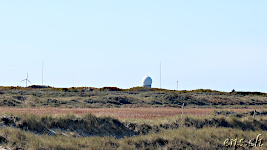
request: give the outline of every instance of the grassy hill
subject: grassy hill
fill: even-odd
[[[108,117],[97,117],[91,114],[79,116],[68,114],[58,116],[50,115],[28,115],[22,114],[2,115],[0,118],[0,146],[16,149],[186,149],[233,149],[237,148],[244,149],[250,149],[255,147],[265,149],[267,148],[266,140],[267,126],[266,111],[259,111],[256,119],[252,118],[250,113],[241,113],[217,111],[213,113],[205,116],[185,116],[182,118],[179,116],[169,118],[165,118],[149,122],[142,120],[129,121],[125,120],[120,120]],[[225,142],[228,139],[245,139],[236,143]],[[256,137],[260,134],[261,143],[257,142]],[[253,144],[249,143],[250,139]]]
[[[267,149],[267,97],[266,93],[254,92],[223,92],[206,89],[202,89],[190,91],[175,91],[160,89],[136,87],[129,89],[120,89],[115,87],[93,88],[84,87],[74,88],[57,88],[42,86],[32,86],[27,88],[15,87],[0,87],[0,149],[29,149],[44,150],[55,149],[59,150],[64,149],[72,150],[89,149]],[[77,111],[81,108],[100,108],[105,110],[118,109],[136,109],[137,112],[140,107],[152,107],[153,111],[165,109],[169,112],[174,107],[180,108],[183,102],[187,110],[197,111],[198,109],[213,110],[207,113],[199,115],[185,115],[181,116],[181,113],[170,117],[165,117],[145,119],[139,118],[113,118],[109,116],[96,116],[93,114],[71,114],[70,112],[64,113],[56,113],[52,114],[51,109],[73,110]],[[23,113],[19,111],[9,112],[3,110],[7,108],[18,109],[36,110],[32,112],[27,111]],[[239,112],[228,108],[257,108],[257,112],[251,111],[254,109],[243,109]],[[50,113],[32,113],[37,110],[44,111],[44,109]],[[158,109],[154,107],[167,107]],[[192,109],[196,107],[200,108]]]
[[[93,88],[80,87],[78,88],[57,88],[38,86],[32,86],[27,88],[15,87],[0,87],[0,106],[5,107],[5,106],[14,107],[44,107],[48,106],[53,107],[74,107],[78,108],[123,107],[181,107],[183,102],[187,107],[213,107],[217,108],[224,107],[231,107],[231,106],[244,108],[252,106],[267,106],[267,94],[258,92],[224,92],[214,91],[207,89],[206,90],[202,89],[190,91],[175,91],[159,89],[137,87],[129,89],[120,89],[115,87]]]

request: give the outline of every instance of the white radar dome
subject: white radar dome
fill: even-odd
[[[152,83],[152,81],[151,77],[147,76],[145,76],[142,81],[143,85],[143,87],[151,87]]]

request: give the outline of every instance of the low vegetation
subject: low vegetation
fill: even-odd
[[[51,87],[35,85],[27,88],[17,87],[0,87],[0,149],[32,149],[36,150],[65,149],[71,150],[90,149],[253,149],[267,149],[267,97],[266,93],[254,92],[224,92],[202,89],[190,91],[176,91],[160,89],[136,87],[129,89],[120,89],[115,87],[93,88],[84,87],[76,88],[55,88]],[[184,102],[185,109],[183,117],[181,114],[181,107]]]
[[[208,90],[180,91],[173,91],[169,90],[144,88],[139,87],[128,89],[120,89],[113,87],[107,87],[98,89],[96,88],[88,88],[84,87],[78,88],[57,88],[36,86],[26,88],[16,87],[0,87],[0,106],[5,107],[5,106],[12,107],[52,107],[75,108],[100,108],[123,107],[180,107],[184,103],[188,107],[205,107],[209,108],[236,107],[244,108],[258,106],[263,107],[267,105],[267,96],[265,93],[255,92],[223,92]]]
[[[252,143],[256,144],[256,138],[260,133],[261,145],[258,143],[257,148],[267,149],[266,143],[267,123],[266,111],[262,111],[258,112],[257,117],[253,118],[250,112],[241,113],[216,111],[208,115],[200,117],[194,116],[177,116],[169,118],[154,120],[150,123],[146,121],[136,119],[135,121],[124,120],[120,120],[109,117],[97,117],[91,114],[79,116],[71,114],[62,115],[58,116],[54,115],[27,115],[15,114],[3,115],[0,119],[0,142],[3,147],[15,149],[89,149],[91,148],[96,149],[165,149],[181,148],[194,149],[227,149],[230,147],[247,149],[257,146],[248,143],[250,139]],[[247,146],[236,145],[224,142],[228,139],[245,139],[241,142]]]

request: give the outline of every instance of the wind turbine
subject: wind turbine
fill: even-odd
[[[20,82],[26,81],[26,88],[27,86],[27,82],[28,82],[32,83],[28,80],[28,72],[27,75],[26,79],[25,79]]]

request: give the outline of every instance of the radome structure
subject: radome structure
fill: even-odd
[[[152,82],[152,81],[151,77],[147,76],[145,76],[142,81],[143,85],[143,87],[147,87],[151,88]]]

